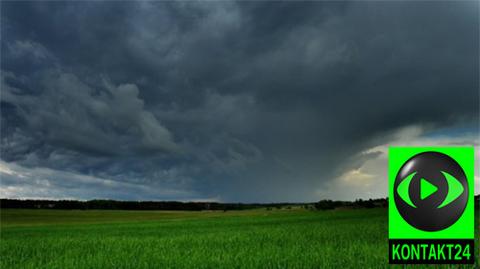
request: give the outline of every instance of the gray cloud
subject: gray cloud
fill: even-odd
[[[15,106],[20,117],[24,119],[25,123],[22,131],[35,136],[37,142],[57,145],[66,149],[87,153],[102,155],[120,155],[141,150],[152,151],[175,151],[179,147],[173,142],[171,133],[160,124],[153,114],[144,109],[144,101],[138,98],[139,88],[133,84],[124,84],[116,87],[105,81],[103,90],[95,89],[80,81],[75,75],[49,70],[41,78],[37,87],[41,89],[41,93],[33,96],[16,94],[22,90],[5,85],[5,79],[2,79],[3,100]],[[8,156],[8,144],[6,150]]]
[[[107,179],[123,184],[125,191],[114,196],[119,199],[135,198],[141,191],[130,187],[136,184],[160,189],[147,195],[152,199],[164,199],[161,189],[185,190],[194,199],[213,197],[227,201],[299,201],[320,199],[326,195],[318,190],[327,189],[342,176],[379,156],[366,150],[393,141],[401,128],[419,125],[424,134],[437,130],[478,134],[478,2],[182,2],[9,2],[2,5],[2,161],[30,169],[46,169]],[[11,186],[14,179],[2,183]]]

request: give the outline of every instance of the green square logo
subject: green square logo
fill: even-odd
[[[389,152],[389,230],[390,248],[392,248],[392,242],[397,244],[419,242],[437,244],[443,243],[447,245],[458,243],[463,247],[467,247],[473,251],[474,228],[474,147],[390,147]],[[395,253],[390,250],[390,263],[469,263],[474,262],[472,258],[457,260],[453,259],[445,259],[440,262],[433,256],[428,259],[420,257],[416,259],[409,256],[409,261],[392,261],[392,257]]]

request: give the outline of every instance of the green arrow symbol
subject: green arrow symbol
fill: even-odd
[[[439,188],[432,184],[428,181],[423,178],[422,178],[420,182],[420,196],[421,200],[423,200],[428,197],[434,193],[438,190],[438,189]]]

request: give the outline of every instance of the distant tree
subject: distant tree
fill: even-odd
[[[335,208],[334,204],[332,200],[322,200],[314,204],[314,207],[318,210],[331,210]]]

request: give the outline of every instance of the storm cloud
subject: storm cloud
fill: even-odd
[[[2,2],[1,31],[1,196],[20,198],[102,198],[147,200],[210,200],[252,202],[289,201],[312,201],[325,198],[353,199],[386,196],[386,149],[388,145],[424,143],[478,145],[479,125],[479,26],[478,2],[376,2],[231,2],[227,1],[211,2],[24,2]]]

